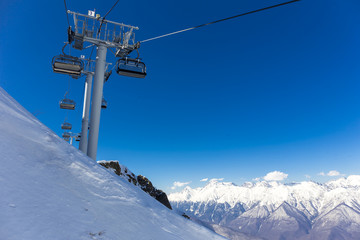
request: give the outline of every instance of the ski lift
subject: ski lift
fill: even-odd
[[[131,77],[140,78],[145,78],[146,74],[146,68],[145,64],[138,59],[124,58],[122,58],[117,61],[117,73],[120,75]]]
[[[104,98],[103,96],[101,106],[102,109],[106,109],[107,107],[107,102]]]
[[[67,122],[65,122],[61,124],[61,129],[66,130],[71,130],[72,128],[72,124]]]
[[[66,132],[65,131],[62,135],[62,136],[64,139],[64,140],[68,141],[70,138],[70,133]]]
[[[75,109],[75,105],[76,105],[75,101],[74,101],[70,99],[65,98],[59,102],[61,110],[62,109],[74,110]]]
[[[74,77],[79,77],[84,67],[84,65],[83,61],[76,57],[75,57],[68,55],[58,55],[60,56],[56,56],[52,59],[52,63],[53,71],[57,73],[67,74]]]

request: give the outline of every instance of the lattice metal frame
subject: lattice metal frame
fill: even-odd
[[[125,56],[138,47],[135,41],[135,30],[138,30],[140,28],[134,26],[113,22],[100,17],[95,17],[74,12],[68,10],[68,13],[73,15],[74,23],[75,42],[74,47],[78,49],[83,49],[83,42],[87,42],[95,44],[103,44],[109,47],[117,48],[117,56]]]
[[[95,72],[95,60],[90,59],[86,59],[82,57],[80,58],[84,63],[84,68],[82,72],[84,74],[94,74]],[[105,69],[107,70],[112,63],[106,63],[106,65]]]

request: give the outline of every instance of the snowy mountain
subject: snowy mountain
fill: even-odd
[[[255,183],[248,182],[241,186],[237,186],[231,183],[220,182],[212,179],[205,187],[193,189],[187,186],[182,192],[170,194],[169,199],[174,209],[185,212],[186,214],[203,222],[219,233],[232,239],[236,239],[244,234],[249,237],[256,237],[263,239],[360,239],[360,175],[355,175],[322,184],[316,183],[311,181],[291,184],[284,184],[277,182],[268,182],[264,181]]]
[[[0,87],[0,197],[0,240],[27,240],[72,239],[83,240],[90,239],[94,240],[139,239],[147,240],[152,239],[224,239],[205,228],[176,214],[160,203],[136,186],[101,166],[64,141],[30,114],[4,91]]]

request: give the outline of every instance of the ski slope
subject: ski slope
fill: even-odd
[[[196,239],[224,239],[205,228],[174,213],[135,186],[99,165],[63,140],[41,123],[21,106],[1,88],[0,89],[0,206],[0,240],[51,240],[62,239],[75,240],[98,239],[106,240],[127,239],[147,240]]]

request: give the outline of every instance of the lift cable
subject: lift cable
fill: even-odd
[[[70,28],[70,23],[68,14],[68,10],[66,2],[66,0],[64,0],[65,9],[67,18],[68,25]]]
[[[95,46],[96,45],[92,46],[91,52],[89,56],[89,59],[91,59]]]
[[[118,4],[119,0],[116,1],[116,2],[111,8],[104,16],[103,19],[105,19],[108,14],[112,11],[114,7]]]
[[[102,19],[99,29],[97,34],[99,34],[103,23],[104,22],[107,15],[112,11],[114,7],[118,4],[119,0],[117,0],[113,6],[111,8],[104,16]]]
[[[99,29],[97,33],[97,37],[98,36],[101,30],[102,25],[105,20],[106,16],[112,11],[114,7],[118,4],[119,0],[117,0],[115,3],[110,9],[104,16],[102,19]],[[89,59],[91,59],[93,52],[95,46],[93,46],[91,51]]]
[[[102,19],[99,29],[97,33],[97,37],[98,36],[101,30],[102,25],[105,20],[106,17],[112,10],[117,4],[119,1],[119,0],[116,1],[116,2],[111,8],[104,16]],[[95,46],[96,45],[93,45],[91,51],[89,58],[90,59],[91,59]]]
[[[291,1],[290,1],[282,3],[267,7],[259,9],[244,13],[233,16],[226,18],[203,24],[196,26],[188,28],[174,32],[166,34],[148,39],[140,41],[140,43],[142,43],[165,37],[176,34],[191,30],[202,27],[217,23],[228,20],[243,16],[262,11],[278,7],[292,3],[300,1],[301,0],[293,0]]]

